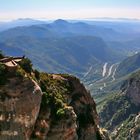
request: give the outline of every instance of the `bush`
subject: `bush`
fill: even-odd
[[[23,59],[20,63],[20,65],[27,73],[31,74],[32,70],[32,65],[31,61],[27,58]]]
[[[50,97],[49,94],[45,92],[42,96],[41,107],[43,109],[47,109],[45,108],[49,105],[50,101]]]
[[[38,81],[40,79],[40,75],[39,71],[35,70],[34,71],[35,77]]]
[[[64,108],[61,108],[57,110],[56,114],[58,118],[60,118],[64,116],[65,114]]]
[[[19,68],[15,71],[17,72],[15,73],[17,77],[23,78],[25,74],[25,71],[23,69]]]

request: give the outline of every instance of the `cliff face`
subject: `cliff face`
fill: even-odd
[[[139,140],[140,138],[140,114],[132,114],[134,115],[130,115],[129,118],[124,121],[112,134],[112,139],[115,140],[119,140],[125,138],[128,140]]]
[[[28,77],[19,77],[15,75],[10,76],[6,75],[7,79],[7,81],[4,85],[0,85],[0,139],[3,140],[7,140],[11,139],[16,140],[28,140],[33,130],[34,125],[36,121],[40,107],[42,92],[40,88],[36,82],[32,80]]]
[[[85,88],[80,82],[78,79],[72,76],[62,75],[44,75],[45,79],[41,80],[40,82],[44,88],[46,93],[43,94],[47,96],[51,98],[50,99],[46,99],[45,103],[48,103],[44,106],[43,104],[42,106],[37,120],[33,134],[34,138],[46,139],[51,140],[61,139],[62,140],[93,140],[102,139],[99,130],[98,126],[97,128],[98,122],[98,116],[96,111],[96,107],[95,103],[91,97],[89,92],[87,92]],[[50,87],[54,86],[55,90],[56,91]]]
[[[133,103],[137,106],[140,106],[140,72],[137,73],[133,75],[135,76],[131,75],[133,76],[127,81],[126,82],[124,86],[124,89],[126,93],[126,95],[131,101]]]
[[[121,89],[120,93],[118,93],[112,96],[112,98],[108,99],[102,110],[99,114],[100,114],[101,120],[102,125],[112,132],[112,138],[116,140],[125,139],[123,138],[130,139],[139,140],[140,138],[140,95],[140,72],[138,72],[130,76],[128,79],[128,80],[125,81],[121,88]]]
[[[19,67],[13,71],[8,71],[3,64],[0,64],[0,77],[2,77],[2,81],[0,83],[0,139],[3,140],[29,140],[29,139],[33,140],[37,139],[38,140],[54,140],[58,139],[63,140],[94,140],[109,139],[106,135],[106,131],[101,131],[98,127],[98,116],[96,110],[96,106],[94,101],[91,97],[90,94],[80,82],[77,78],[67,75],[57,75],[42,73],[36,71],[29,74]]]

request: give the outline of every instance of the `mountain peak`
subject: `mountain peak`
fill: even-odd
[[[69,23],[65,20],[61,19],[58,19],[54,21],[54,23],[59,24],[65,24]]]

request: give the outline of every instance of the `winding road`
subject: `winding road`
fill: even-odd
[[[106,62],[103,66],[103,70],[102,75],[104,78],[107,72],[107,67],[108,63]]]
[[[93,67],[91,65],[89,69],[84,75],[84,78],[90,73]]]

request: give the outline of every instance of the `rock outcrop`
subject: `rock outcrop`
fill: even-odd
[[[3,140],[29,140],[30,137],[32,132],[39,112],[41,100],[42,92],[40,88],[35,81],[27,77],[28,78],[14,77],[10,77],[12,78],[8,78],[8,82],[6,82],[6,84],[2,86],[0,86],[0,139]]]
[[[131,78],[124,83],[124,87],[122,87],[126,95],[131,101],[133,103],[137,106],[139,106],[140,104],[140,72],[134,74],[130,77]]]
[[[46,88],[47,95],[49,90],[49,95],[46,96],[50,96],[54,94],[54,96],[53,96],[51,102],[55,102],[53,104],[48,103],[45,107],[41,107],[41,108],[35,127],[33,134],[33,138],[37,138],[43,140],[47,139],[50,140],[54,140],[58,139],[65,140],[101,140],[103,136],[100,132],[98,127],[99,119],[96,110],[96,106],[94,100],[92,99],[90,94],[80,82],[79,79],[76,78],[72,76],[64,75],[45,75],[48,77],[42,81],[40,81],[43,85],[45,80],[45,82],[47,82]],[[53,81],[53,85],[54,87],[56,92],[55,93],[53,88],[51,90],[52,84],[47,81],[47,78],[51,81]],[[58,103],[60,99],[63,102],[61,107],[57,107],[59,106]],[[57,114],[60,109],[64,113],[59,116],[58,114]],[[61,95],[57,93],[61,90]],[[56,100],[54,99],[53,98],[57,98]],[[56,106],[53,105],[58,104]]]

